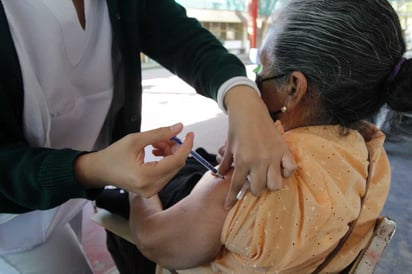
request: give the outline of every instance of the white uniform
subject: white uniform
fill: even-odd
[[[111,28],[106,1],[102,0],[85,0],[86,28],[82,29],[72,0],[2,0],[22,71],[24,88],[24,128],[26,138],[32,146],[86,150],[97,149],[98,138],[112,100],[113,92],[113,78],[111,58],[112,40]],[[54,273],[93,273],[82,249],[78,237],[82,227],[78,225],[75,232],[69,222],[77,216],[81,218],[81,210],[87,200],[73,199],[58,207],[49,210],[35,211],[20,215],[0,214],[0,273]]]

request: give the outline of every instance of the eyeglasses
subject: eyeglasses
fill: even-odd
[[[257,74],[256,73],[255,83],[256,83],[259,90],[260,91],[262,92],[262,86],[263,82],[275,79],[280,78],[286,75],[287,74],[281,74],[270,77],[264,78]]]

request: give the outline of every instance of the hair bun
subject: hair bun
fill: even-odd
[[[407,59],[401,66],[399,71],[396,76],[391,83],[388,84],[388,91],[387,95],[386,102],[392,109],[397,111],[404,112],[412,111],[412,67],[411,63],[412,63],[411,59]]]

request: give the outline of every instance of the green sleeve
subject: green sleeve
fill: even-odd
[[[85,191],[74,177],[74,169],[73,165],[75,160],[82,152],[67,149],[61,150],[56,150],[44,148],[32,148],[23,143],[13,145],[0,146],[0,212],[5,213],[20,213],[30,211],[36,209],[47,209],[59,205],[72,198],[83,198],[92,199],[101,191],[97,190]]]
[[[156,1],[148,0],[144,8],[141,12],[143,26],[140,27],[142,34],[141,40],[143,52],[161,64],[184,80],[195,88],[197,92],[210,98],[216,99],[218,88],[227,80],[236,76],[246,76],[246,71],[243,63],[234,55],[229,53],[215,37],[210,32],[203,28],[197,20],[187,17],[185,9],[171,0],[160,0]]]

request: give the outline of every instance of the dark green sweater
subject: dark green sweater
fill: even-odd
[[[106,123],[110,124],[112,142],[129,133],[139,131],[141,119],[141,94],[142,96],[140,53],[144,53],[164,66],[190,84],[201,94],[216,99],[216,93],[221,84],[232,77],[246,75],[244,66],[235,56],[228,53],[216,39],[195,20],[186,17],[185,10],[173,1],[169,0],[107,0],[113,32],[113,63],[117,72],[114,76],[114,99]],[[61,150],[29,147],[23,131],[23,86],[21,70],[3,7],[0,2],[0,150],[0,213],[20,213],[38,209],[46,209],[54,207],[72,198],[95,198],[100,190],[84,190],[74,177],[73,164],[80,152],[69,148]]]

